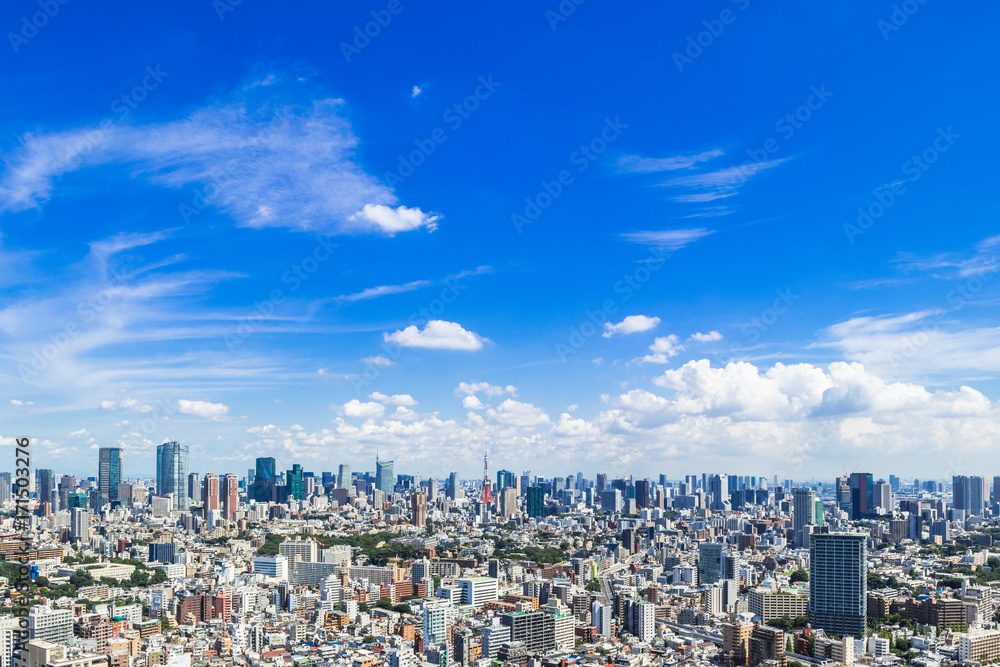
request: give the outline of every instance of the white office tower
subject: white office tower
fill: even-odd
[[[389,654],[389,667],[418,667],[421,663],[410,647],[406,646],[392,650]]]
[[[326,576],[321,583],[321,604],[323,610],[330,611],[339,608],[342,596],[342,577],[338,574]]]
[[[441,603],[426,603],[424,607],[423,626],[423,634],[425,646],[430,646],[444,642],[447,638],[447,606]]]
[[[68,609],[53,609],[42,606],[31,607],[28,617],[29,639],[39,639],[56,643],[67,643],[73,636],[73,612]]]
[[[286,558],[280,554],[276,556],[255,556],[253,559],[253,572],[278,581],[288,581],[288,563]]]
[[[596,628],[598,634],[609,639],[612,631],[611,618],[611,607],[598,601],[593,601],[591,611],[593,624]]]
[[[284,557],[290,562],[296,561],[297,557],[301,557],[301,562],[317,562],[317,543],[309,538],[300,540],[292,539],[285,539],[279,546],[279,554]]]
[[[655,604],[632,599],[627,601],[625,606],[626,626],[627,631],[636,637],[641,641],[647,642],[651,641],[655,634]]]
[[[14,616],[5,616],[0,618],[0,667],[11,667],[14,648],[21,637],[21,629],[19,625],[19,618]]]
[[[501,645],[511,640],[511,626],[499,625],[499,617],[494,617],[493,624],[484,628],[482,632],[482,654],[483,658],[496,659]]]

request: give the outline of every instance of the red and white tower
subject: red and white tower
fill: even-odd
[[[492,503],[493,499],[491,491],[491,487],[488,470],[488,452],[484,452],[484,478],[483,489],[481,498],[481,502],[484,504]]]

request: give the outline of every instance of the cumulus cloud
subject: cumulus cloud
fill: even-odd
[[[616,334],[620,334],[624,335],[648,331],[658,326],[661,321],[659,317],[651,317],[643,315],[633,315],[625,317],[621,322],[616,324],[609,322],[604,322],[604,328],[603,337],[609,338]]]
[[[368,418],[381,417],[385,411],[385,405],[375,402],[363,402],[357,399],[352,399],[340,408],[341,413],[348,417],[353,417]]]
[[[16,399],[11,399],[9,404],[16,406],[32,406],[36,404],[32,401],[23,401]]]
[[[707,333],[703,333],[697,332],[692,334],[689,338],[689,340],[700,342],[711,342],[721,340],[723,336],[717,331],[714,330]]]
[[[369,395],[370,399],[389,405],[406,406],[412,406],[417,404],[417,402],[410,394],[403,394],[387,395],[376,391]]]
[[[461,381],[454,391],[456,396],[469,395],[478,393],[482,393],[490,397],[497,397],[508,394],[516,397],[517,391],[516,387],[509,385],[504,387],[492,385],[487,382],[475,382],[469,383]]]
[[[223,420],[229,411],[229,407],[221,403],[214,403],[203,401],[195,401],[180,399],[178,402],[178,410],[180,413],[219,421]]]
[[[488,409],[486,414],[501,424],[516,426],[537,426],[549,423],[550,418],[543,410],[529,403],[520,402],[513,399],[506,399],[495,408]]]
[[[468,395],[463,398],[462,405],[462,409],[478,410],[483,409],[486,407],[476,395]]]
[[[393,236],[400,232],[411,231],[423,227],[430,231],[435,231],[440,216],[423,212],[418,208],[409,208],[401,205],[395,208],[379,204],[366,204],[361,210],[351,215],[348,220],[360,228],[373,228],[388,236]]]
[[[653,344],[648,347],[652,353],[636,360],[640,363],[656,363],[660,364],[667,363],[669,359],[679,354],[684,348],[675,334],[671,334],[665,337],[656,337]]]
[[[430,320],[425,326],[423,330],[414,325],[409,326],[404,329],[382,335],[385,341],[395,343],[403,347],[412,347],[432,349],[442,349],[472,351],[481,349],[486,339],[473,332],[467,330],[457,323],[440,320]]]
[[[156,409],[156,405],[146,404],[134,398],[126,398],[119,401],[102,400],[101,405],[101,409],[107,411],[111,411],[119,409],[123,409],[138,413],[149,413]]]

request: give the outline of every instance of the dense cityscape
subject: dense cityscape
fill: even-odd
[[[547,478],[501,470],[491,473],[485,456],[483,479],[425,479],[395,471],[393,461],[375,460],[375,472],[357,472],[342,463],[336,471],[310,472],[295,464],[282,474],[271,457],[258,458],[247,474],[190,472],[188,446],[168,441],[157,448],[155,481],[128,476],[120,448],[99,448],[96,476],[83,479],[35,468],[30,480],[29,521],[15,531],[10,473],[0,473],[3,537],[2,667],[177,667],[272,664],[377,666],[606,665],[633,667],[648,665],[918,665],[978,664],[1000,660],[1000,629],[993,583],[999,580],[1000,477],[954,476],[951,481],[884,479],[857,472],[825,482],[706,473],[675,479],[571,475]],[[14,585],[29,571],[30,585]]]

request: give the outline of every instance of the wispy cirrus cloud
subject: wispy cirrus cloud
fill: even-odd
[[[252,227],[281,227],[329,233],[377,232],[388,236],[418,229],[433,230],[441,216],[399,204],[393,192],[365,170],[354,156],[358,141],[345,114],[343,100],[319,94],[299,77],[272,75],[265,86],[259,80],[243,86],[177,120],[158,123],[85,127],[56,132],[23,134],[21,145],[4,155],[0,184],[0,210],[17,211],[41,207],[54,193],[56,180],[65,174],[106,165],[119,165],[124,177],[139,177],[169,188],[198,188],[206,202],[230,215],[241,225]]]
[[[713,233],[716,231],[701,227],[697,228],[686,228],[665,230],[629,232],[621,235],[624,239],[632,243],[654,247],[669,251],[678,250]]]
[[[636,155],[626,155],[619,160],[619,169],[622,173],[637,174],[670,174],[669,178],[655,185],[672,190],[671,199],[676,203],[698,205],[698,216],[718,216],[730,214],[733,210],[722,201],[735,197],[746,184],[764,172],[772,169],[791,159],[787,158],[760,161],[750,160],[731,166],[720,166],[725,160],[727,153],[725,148],[715,148],[688,154],[677,154],[664,157],[648,157]]]

